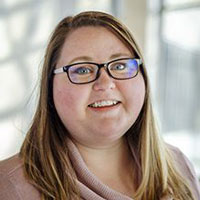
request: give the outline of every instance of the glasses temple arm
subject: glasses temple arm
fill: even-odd
[[[64,72],[64,68],[62,67],[60,68],[58,68],[53,71],[55,75],[56,74],[63,73]]]
[[[143,64],[142,59],[134,59],[137,61],[138,65],[138,66],[142,64],[142,62]]]

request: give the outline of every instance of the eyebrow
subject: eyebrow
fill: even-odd
[[[93,59],[91,57],[87,56],[78,56],[80,57],[76,57],[69,62],[69,64],[71,64],[77,61],[83,60],[84,61],[90,61]]]
[[[112,55],[111,55],[109,59],[111,60],[116,58],[123,57],[132,57],[134,56],[126,53],[117,53]]]
[[[78,56],[80,57],[76,57],[69,62],[69,64],[71,64],[77,61],[92,61],[92,57],[86,56]],[[114,53],[116,54],[112,54],[109,59],[110,60],[121,57],[132,57],[134,56],[126,53]]]

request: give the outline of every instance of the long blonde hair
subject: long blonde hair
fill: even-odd
[[[39,101],[35,115],[31,126],[21,149],[20,155],[23,160],[26,175],[32,183],[41,193],[41,198],[46,200],[55,199],[59,200],[80,199],[79,190],[76,184],[76,175],[69,160],[66,140],[69,134],[59,118],[54,105],[52,94],[53,80],[53,72],[59,57],[64,42],[68,34],[73,30],[83,26],[102,26],[110,30],[126,44],[128,48],[140,58],[142,58],[140,51],[134,39],[125,26],[112,16],[108,14],[100,12],[84,12],[72,17],[66,17],[56,27],[50,39],[45,55],[41,80]],[[192,194],[186,180],[180,174],[176,168],[171,155],[170,151],[159,136],[155,125],[149,92],[149,83],[144,63],[141,68],[145,83],[146,89],[144,104],[139,116],[127,134],[130,143],[134,146],[136,158],[138,176],[136,182],[137,188],[134,199],[139,200],[154,200],[159,199],[164,195],[172,195],[174,199],[185,200],[193,200]]]

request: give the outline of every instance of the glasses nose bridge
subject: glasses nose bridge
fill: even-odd
[[[98,64],[99,71],[102,67],[103,68],[107,69],[107,63],[100,63],[102,64]]]
[[[108,76],[110,76],[110,74],[108,70],[108,63],[100,63],[102,64],[97,64],[98,68],[97,76],[99,77],[100,76],[100,72],[101,68],[104,68]]]

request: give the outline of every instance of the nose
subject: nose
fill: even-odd
[[[101,68],[100,70],[100,74],[98,78],[94,83],[93,88],[96,91],[105,91],[110,89],[114,89],[115,87],[115,81],[112,77],[111,78],[108,74],[105,68]]]

